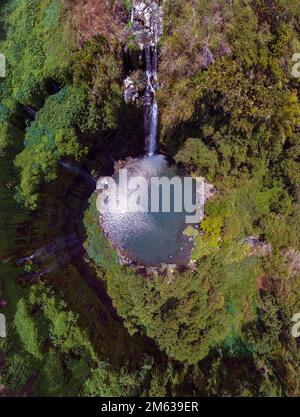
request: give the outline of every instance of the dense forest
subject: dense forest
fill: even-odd
[[[144,89],[139,48],[130,31],[131,0],[2,0],[0,6],[0,52],[6,56],[6,78],[0,78],[0,310],[6,317],[8,337],[0,339],[0,396],[300,396],[300,340],[292,336],[292,317],[300,311],[300,79],[292,76],[292,55],[300,51],[300,6],[298,0],[167,0],[160,1],[164,12],[164,32],[159,42],[159,137],[161,150],[193,175],[202,175],[218,190],[205,206],[205,217],[194,237],[191,267],[179,267],[172,272],[150,273],[142,267],[122,265],[116,252],[99,226],[94,193],[94,178],[113,173],[113,162],[144,153],[142,106],[124,102],[122,86],[125,77],[129,72],[138,89]]]

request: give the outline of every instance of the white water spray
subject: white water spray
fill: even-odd
[[[133,0],[131,17],[132,29],[141,50],[145,53],[146,73],[147,82],[146,89],[143,99],[144,111],[145,145],[147,156],[153,156],[157,150],[157,139],[159,111],[156,96],[156,90],[158,86],[158,42],[163,32],[163,9],[155,0]]]

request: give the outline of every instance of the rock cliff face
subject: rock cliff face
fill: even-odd
[[[163,33],[163,10],[157,1],[149,0],[133,0],[132,4],[130,36],[134,38],[134,42],[139,51],[140,56],[139,58],[141,66],[143,61],[146,67],[145,77],[148,81],[148,92],[147,97],[143,97],[144,91],[138,84],[136,74],[131,74],[126,77],[123,86],[125,103],[144,104],[145,100],[149,100],[149,92],[154,93],[152,86],[150,87],[149,81],[153,85],[154,89],[157,85],[157,44]]]
[[[139,98],[139,93],[136,87],[133,79],[129,76],[124,80],[123,84],[124,92],[124,99],[127,104],[133,102],[131,103],[136,104],[138,102]]]
[[[133,0],[132,9],[131,22],[133,26],[133,31],[135,34],[141,50],[147,46],[155,46],[159,40],[163,33],[163,10],[161,6],[156,1],[148,0],[141,1],[139,0]]]
[[[155,1],[151,0],[133,0],[131,19],[133,33],[134,33],[140,48],[140,49],[144,49],[146,46],[150,46],[154,47],[156,45],[163,33],[163,10],[159,3]]]

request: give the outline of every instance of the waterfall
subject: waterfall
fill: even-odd
[[[148,155],[152,157],[155,153],[157,148],[157,137],[158,117],[158,106],[156,100],[154,100],[151,109],[150,132],[148,150]]]
[[[146,74],[146,90],[142,99],[144,110],[145,147],[148,156],[152,156],[156,153],[158,145],[157,144],[158,123],[159,111],[155,91],[158,87],[158,42],[163,32],[163,10],[158,1],[150,0],[133,0],[131,16],[132,30],[140,49],[145,54]],[[125,92],[124,96],[126,102],[135,101],[138,95],[135,90],[131,79],[128,76],[125,82]]]
[[[156,98],[155,88],[157,88],[157,44],[153,48],[149,45],[145,47],[146,71],[147,83],[146,92],[144,98],[144,110],[145,138],[146,148],[148,156],[153,156],[157,149],[157,141],[158,119],[159,112],[158,111],[158,106]]]

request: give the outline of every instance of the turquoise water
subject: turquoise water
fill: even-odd
[[[190,258],[193,242],[183,234],[184,229],[188,226],[186,222],[187,211],[175,212],[175,198],[181,197],[174,194],[174,190],[171,186],[171,208],[170,212],[163,212],[162,207],[156,212],[132,212],[129,203],[129,210],[123,213],[114,213],[110,212],[101,214],[101,223],[106,234],[115,247],[119,249],[121,253],[131,260],[147,266],[155,266],[162,263],[184,265],[188,263]],[[156,177],[164,177],[171,178],[178,177],[183,178],[183,173],[175,165],[171,165],[163,155],[155,155],[137,159],[132,159],[128,160],[124,168],[126,167],[129,181],[137,176],[144,178],[150,187],[144,192],[148,193],[150,208],[151,182],[151,178]],[[119,197],[119,201],[123,200],[122,192]],[[118,181],[118,174],[114,175]]]

